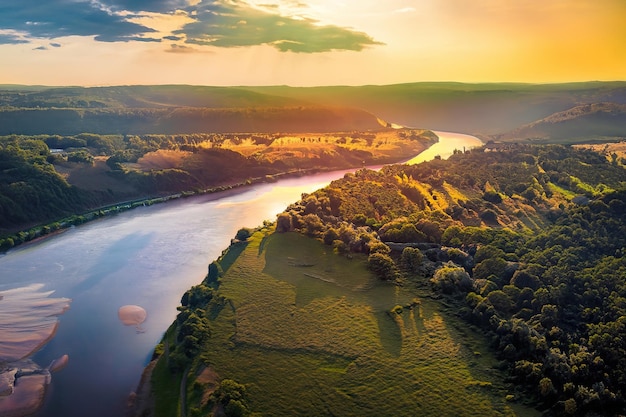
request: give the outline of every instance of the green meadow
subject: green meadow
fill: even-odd
[[[254,416],[432,416],[529,416],[537,414],[509,401],[512,397],[483,340],[443,311],[436,301],[420,296],[416,288],[408,284],[402,287],[377,280],[366,267],[366,257],[355,254],[349,257],[336,255],[329,246],[296,233],[275,233],[266,230],[254,233],[236,259],[221,263],[224,270],[218,293],[228,300],[225,307],[211,315],[209,343],[200,356],[199,370],[207,367],[221,379],[232,379],[246,386],[248,406]],[[187,387],[187,407],[197,412],[216,412],[206,403],[208,396],[198,392],[213,385],[191,377]]]

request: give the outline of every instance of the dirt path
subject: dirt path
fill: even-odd
[[[179,396],[180,400],[180,417],[187,417],[186,406],[186,394],[188,374],[190,370],[189,365],[184,371],[182,379],[181,379]]]

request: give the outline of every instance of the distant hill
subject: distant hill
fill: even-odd
[[[48,134],[75,135],[84,132],[103,134],[169,134],[247,132],[321,132],[381,129],[381,125],[375,116],[363,110],[316,106],[290,107],[212,108],[177,107],[171,108],[138,108],[62,109],[54,108],[32,109],[16,108],[0,111],[0,135],[21,134],[27,135]]]
[[[248,107],[269,107],[301,105],[303,101],[294,98],[275,96],[234,87],[221,87],[178,85],[91,87],[51,87],[0,85],[0,106],[8,106],[20,108],[70,108],[74,109],[97,108],[161,108],[184,107],[229,108]]]
[[[367,113],[395,124],[412,127],[472,134],[485,138],[510,132],[558,113],[581,106],[599,103],[626,104],[626,82],[595,82],[556,84],[485,83],[473,84],[446,82],[422,82],[391,85],[304,87],[275,86],[259,87],[222,87],[175,85],[98,87],[52,87],[0,85],[0,134],[33,132],[62,133],[47,127],[66,126],[64,132],[75,133],[78,128],[99,134],[128,132],[153,133],[180,133],[170,129],[185,127],[185,132],[196,132],[199,128],[204,132],[241,131],[250,129],[284,131],[324,131],[353,129],[356,123],[366,122],[356,128],[362,130],[377,128]],[[593,123],[579,131],[591,136],[603,136],[607,134],[594,130],[602,125]],[[251,115],[238,109],[262,109],[263,114]],[[217,121],[216,109],[231,109]],[[328,114],[333,113],[336,117],[320,118],[321,107]],[[563,133],[551,132],[554,137],[564,137],[570,132],[567,128]],[[35,113],[31,111],[47,109],[50,113]],[[5,112],[30,110],[25,114]],[[277,109],[287,109],[282,116]]]
[[[548,142],[552,143],[561,141],[574,142],[582,140],[587,141],[591,139],[602,139],[608,137],[626,138],[626,105],[613,103],[594,103],[574,107],[564,111],[555,113],[545,118],[513,130],[504,134],[495,136],[495,139],[504,140],[530,140],[538,142]]]
[[[618,104],[626,104],[626,82],[597,82],[554,84],[532,84],[498,83],[472,84],[432,82],[376,86],[350,87],[346,86],[299,88],[281,86],[248,88],[252,91],[320,103],[331,102],[335,105],[357,107],[373,113],[384,119],[398,124],[436,130],[461,132],[485,137],[491,135],[506,132],[576,106],[602,102],[612,102]]]

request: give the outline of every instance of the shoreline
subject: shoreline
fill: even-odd
[[[154,357],[144,369],[139,383],[135,392],[131,393],[129,397],[129,410],[128,417],[154,417],[154,393],[152,387],[152,374],[159,357]],[[434,132],[437,136],[437,142],[432,143],[418,154],[409,159],[392,163],[405,163],[422,154],[440,141],[440,134],[445,132]],[[317,172],[332,171],[333,170],[317,170]],[[481,139],[477,139],[484,144]],[[451,135],[457,135],[455,132]],[[229,249],[227,247],[225,251]]]
[[[405,158],[399,160],[385,161],[380,162],[376,165],[337,167],[322,167],[294,170],[250,178],[236,182],[219,185],[196,191],[181,191],[176,193],[159,196],[151,196],[119,202],[91,209],[85,212],[74,214],[66,217],[1,236],[0,242],[4,239],[13,239],[13,245],[7,248],[0,247],[0,257],[13,249],[26,244],[37,242],[60,233],[72,227],[136,208],[190,197],[211,194],[219,192],[233,190],[256,184],[276,182],[281,179],[302,177],[312,174],[342,170],[369,168],[373,168],[391,164],[405,163]],[[437,141],[430,143],[417,154],[413,158],[423,153],[440,141],[437,135]]]

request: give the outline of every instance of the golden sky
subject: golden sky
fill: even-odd
[[[22,0],[0,3],[0,84],[88,85],[153,84],[249,85],[291,85],[295,86],[385,84],[425,81],[497,82],[559,82],[601,80],[626,80],[626,0],[311,0],[210,0],[48,0]]]

